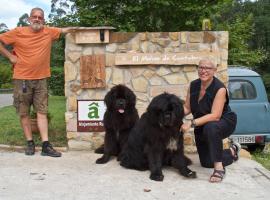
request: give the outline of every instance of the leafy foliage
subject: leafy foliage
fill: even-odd
[[[194,1],[184,0],[181,1],[177,0],[125,0],[121,1],[115,0],[94,0],[90,1],[78,0],[71,0],[76,8],[80,27],[81,26],[112,26],[116,28],[120,31],[162,31],[197,30],[201,26],[200,17],[202,13],[205,13],[205,9],[214,5],[220,1],[204,0],[206,1],[198,0]]]
[[[50,94],[54,95],[63,96],[64,96],[64,72],[63,67],[52,67],[51,70],[51,78],[49,80],[49,88]]]
[[[221,31],[225,30],[229,32],[229,58],[228,63],[234,65],[238,65],[255,66],[259,63],[266,59],[266,53],[261,49],[257,49],[251,48],[249,43],[254,33],[254,27],[253,23],[254,21],[253,14],[244,12],[244,4],[240,1],[230,1],[232,2],[220,4],[221,7],[220,12],[212,16],[214,23],[214,28]]]
[[[10,64],[8,64],[3,62],[1,63],[0,64],[0,88],[4,89],[9,88],[11,88],[12,76],[12,70]]]
[[[19,18],[19,22],[17,23],[17,27],[26,26],[30,25],[29,24],[28,20],[29,16],[26,12],[25,14],[24,14]]]

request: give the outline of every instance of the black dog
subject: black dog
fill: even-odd
[[[123,148],[124,144],[127,142],[130,131],[138,120],[139,118],[137,110],[135,107],[136,101],[136,97],[134,93],[130,89],[123,85],[117,85],[112,88],[106,95],[104,100],[107,107],[103,120],[105,129],[104,148],[102,145],[98,150],[104,153],[102,157],[96,160],[96,164],[102,164],[108,162],[112,155],[116,156],[120,153]]]
[[[191,160],[185,157],[183,147],[183,135],[179,130],[183,123],[182,120],[184,116],[183,104],[179,98],[172,94],[165,93],[154,97],[147,109],[147,111],[142,116],[131,132],[127,143],[120,156],[120,164],[127,168],[142,170],[150,169],[150,179],[158,181],[162,181],[164,177],[162,173],[162,165],[168,165],[177,168],[183,176],[190,178],[196,178],[196,172],[191,171],[187,166],[191,164]]]

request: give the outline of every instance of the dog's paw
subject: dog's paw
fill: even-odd
[[[96,149],[95,150],[94,152],[97,154],[104,154],[104,145],[102,145]]]
[[[195,171],[190,171],[187,175],[186,177],[189,178],[197,178],[197,175]]]
[[[180,169],[180,173],[184,176],[188,178],[197,178],[196,172],[189,169],[190,168],[186,168],[181,170]]]
[[[102,156],[102,157],[96,160],[96,164],[104,164],[108,162],[109,161],[109,157],[105,156]]]
[[[158,181],[163,181],[164,177],[164,175],[162,174],[157,174],[151,173],[150,178],[151,180]]]

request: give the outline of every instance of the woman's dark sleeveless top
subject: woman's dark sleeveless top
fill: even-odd
[[[190,105],[192,114],[194,118],[195,119],[207,114],[211,113],[212,105],[217,92],[220,88],[226,88],[224,84],[218,79],[215,76],[212,82],[208,87],[205,94],[200,101],[199,100],[198,102],[201,85],[201,80],[197,79],[191,82],[190,87]],[[229,99],[228,94],[226,89],[226,101],[223,110],[222,117],[226,114],[231,112],[231,109],[229,105]]]

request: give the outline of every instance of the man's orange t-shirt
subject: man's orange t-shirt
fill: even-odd
[[[40,79],[50,77],[50,59],[51,47],[53,40],[58,39],[62,30],[59,28],[48,27],[44,27],[41,31],[37,32],[33,32],[30,27],[18,27],[0,35],[0,40],[7,45],[13,45],[13,51],[18,58],[17,62],[14,67],[13,79],[21,79],[25,80],[36,79]]]

